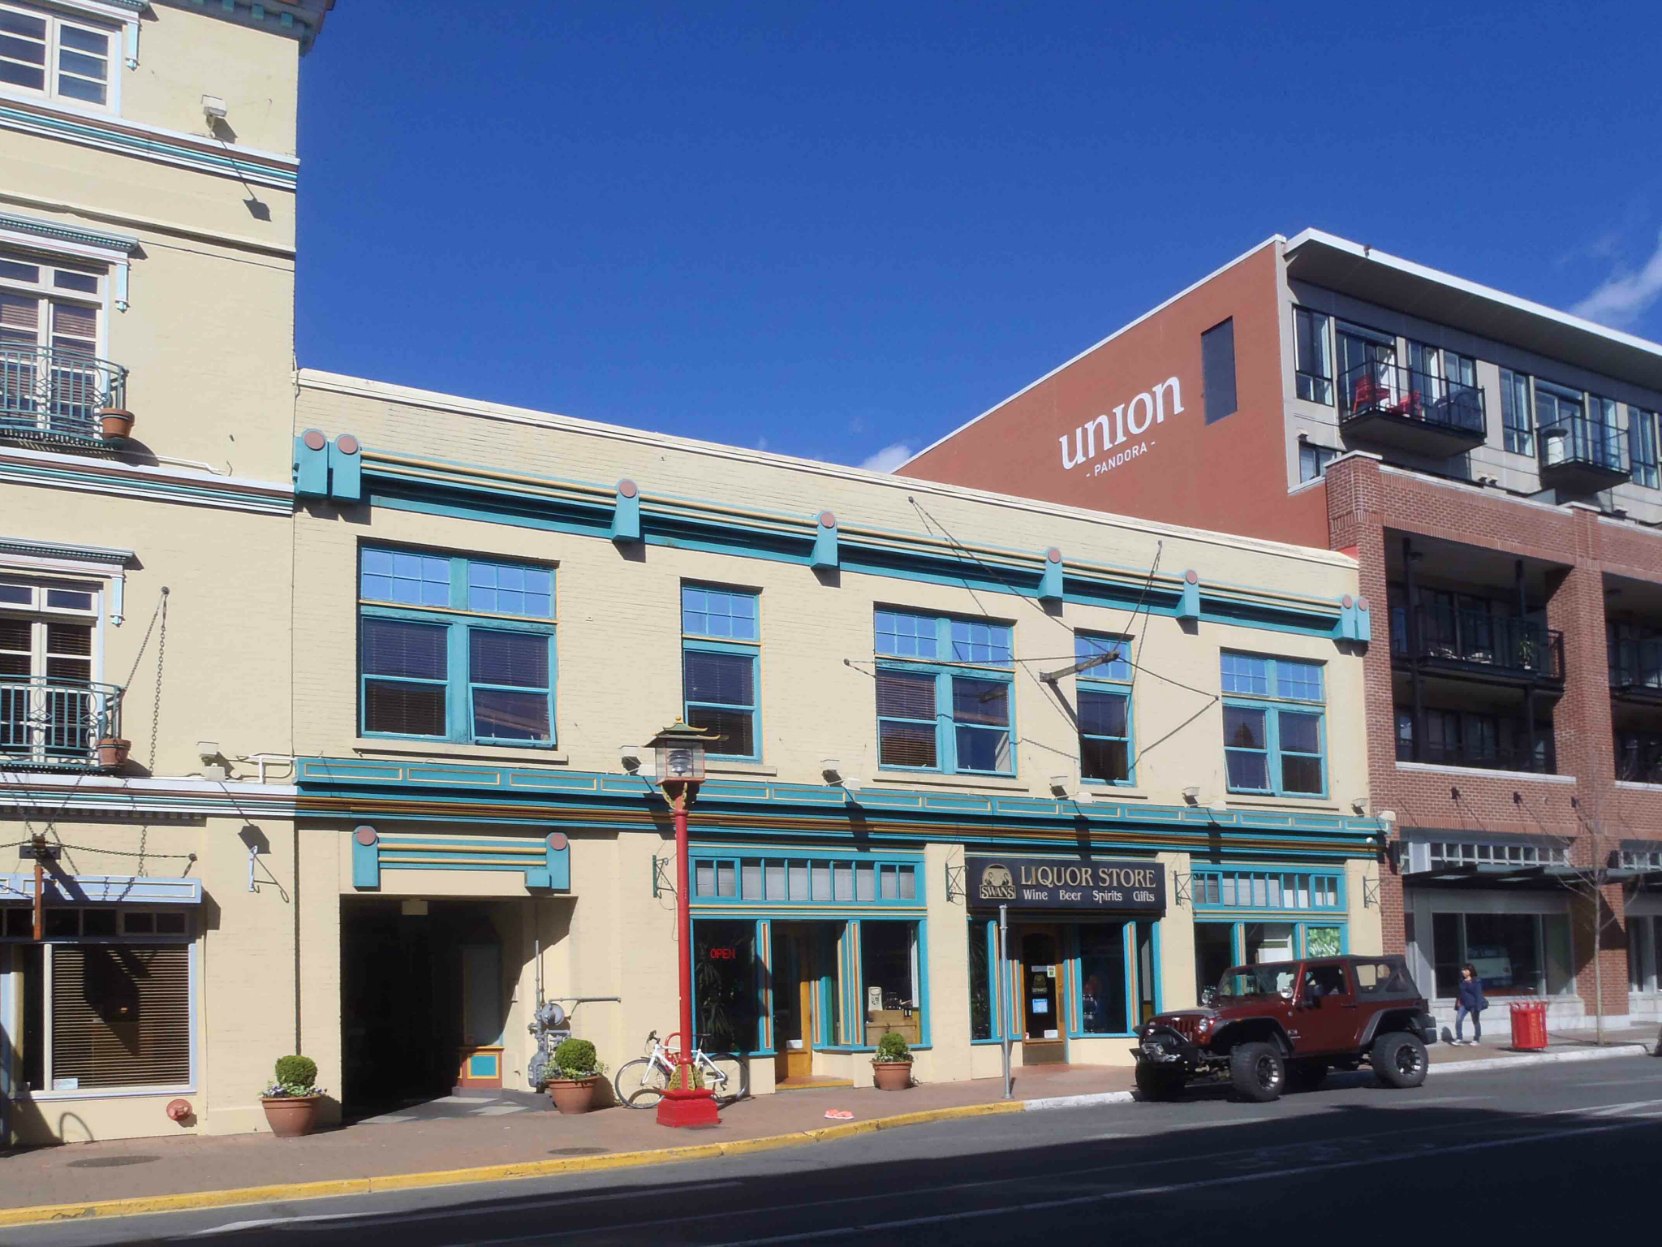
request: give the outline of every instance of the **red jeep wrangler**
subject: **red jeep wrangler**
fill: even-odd
[[[1239,1095],[1253,1101],[1273,1101],[1288,1087],[1313,1090],[1332,1068],[1354,1070],[1367,1061],[1381,1081],[1392,1087],[1418,1087],[1429,1071],[1426,1046],[1436,1041],[1435,1022],[1400,956],[1350,956],[1238,966],[1227,971],[1217,987],[1204,989],[1201,1008],[1159,1014],[1140,1028],[1135,1052],[1137,1087],[1146,1099],[1174,1098],[1192,1077],[1229,1078]]]

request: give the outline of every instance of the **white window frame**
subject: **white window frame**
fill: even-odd
[[[83,0],[53,0],[51,4],[30,3],[19,0],[0,0],[0,9],[42,20],[47,23],[46,42],[45,88],[38,90],[11,82],[0,82],[0,95],[26,100],[44,102],[59,108],[103,116],[120,116],[122,68],[137,68],[138,58],[139,13],[135,10]],[[59,93],[57,86],[61,30],[65,25],[102,34],[109,38],[108,73],[105,82],[105,102],[100,104]]]

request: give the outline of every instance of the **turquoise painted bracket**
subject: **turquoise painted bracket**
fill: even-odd
[[[826,509],[817,515],[811,563],[812,568],[836,568],[839,564],[839,542],[836,516],[832,512]]]
[[[1199,576],[1195,570],[1191,569],[1184,572],[1176,619],[1198,621],[1201,615],[1201,602]]]
[[[1061,551],[1057,548],[1052,547],[1045,552],[1043,568],[1038,589],[1038,597],[1043,603],[1061,603],[1064,598],[1064,568]]]
[[[1366,598],[1353,599],[1347,594],[1341,602],[1340,639],[1363,643],[1371,643],[1371,611]]]
[[[616,488],[616,498],[610,534],[611,540],[618,543],[637,543],[642,539],[640,490],[634,481],[625,479],[619,481]]]
[[[308,429],[294,439],[294,477],[296,494],[305,497],[326,497],[329,489],[329,459],[327,438],[319,429]]]
[[[370,825],[356,827],[352,834],[352,875],[355,889],[379,889],[383,870],[522,870],[526,889],[570,892],[570,850],[568,838],[561,832],[549,833],[538,840],[521,837],[481,836],[446,836],[439,834],[405,833],[382,834]]]
[[[329,496],[339,501],[356,502],[361,498],[362,457],[360,443],[351,433],[337,436],[329,448]]]

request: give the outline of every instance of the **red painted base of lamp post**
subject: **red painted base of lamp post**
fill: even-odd
[[[711,1127],[720,1125],[719,1111],[709,1088],[695,1088],[684,1090],[669,1088],[664,1091],[657,1107],[657,1122],[660,1126],[677,1127]]]

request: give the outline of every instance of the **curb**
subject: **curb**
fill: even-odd
[[[1041,1111],[1133,1102],[1135,1098],[1132,1091],[1123,1091],[1092,1093],[1058,1097],[1039,1098],[1022,1102],[1022,1111]]]
[[[1602,1048],[1579,1049],[1557,1052],[1537,1053],[1463,1061],[1432,1062],[1431,1073],[1479,1072],[1538,1065],[1577,1062],[1641,1055],[1653,1055],[1653,1049],[1645,1042],[1625,1042],[1608,1045]]]
[[[1028,1101],[1002,1101],[912,1112],[779,1135],[704,1144],[614,1153],[600,1156],[521,1162],[469,1168],[111,1199],[67,1204],[0,1208],[0,1227],[207,1209],[280,1200],[298,1200],[530,1178],[716,1158],[805,1145],[901,1127],[1023,1111]]]

